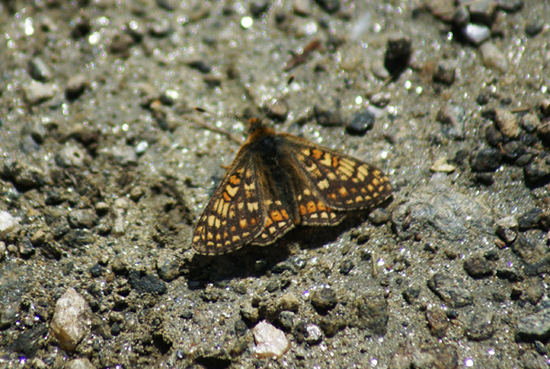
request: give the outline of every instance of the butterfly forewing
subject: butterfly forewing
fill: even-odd
[[[387,177],[377,168],[351,157],[317,145],[304,139],[288,134],[279,134],[284,137],[290,151],[294,154],[296,163],[308,179],[309,186],[304,186],[305,193],[301,193],[302,197],[312,196],[308,193],[318,193],[322,202],[327,208],[342,211],[374,208],[390,198],[392,194],[392,187]],[[314,192],[311,187],[315,188]]]
[[[193,237],[193,246],[195,250],[202,254],[214,255],[227,253],[238,249],[254,240],[264,228],[265,220],[265,209],[260,200],[260,189],[258,184],[256,164],[244,145],[237,155],[203,213],[198,222]]]

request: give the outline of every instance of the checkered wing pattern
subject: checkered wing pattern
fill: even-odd
[[[379,169],[351,157],[317,145],[311,142],[293,135],[283,133],[288,150],[294,155],[296,164],[301,170],[307,179],[308,184],[296,194],[304,224],[336,224],[336,218],[330,221],[332,210],[345,211],[375,208],[391,197],[393,189],[387,177]],[[324,207],[328,209],[328,218],[326,223],[312,219],[312,214],[326,218]],[[337,218],[342,214],[336,214]]]
[[[247,150],[246,146],[243,146],[227,171],[222,181],[205,209],[196,226],[193,237],[193,246],[198,253],[210,255],[218,255],[234,251],[253,241],[264,229],[266,218],[265,206],[261,202],[260,190],[258,182],[258,172],[254,158]]]

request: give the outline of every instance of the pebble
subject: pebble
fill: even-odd
[[[497,108],[495,111],[495,117],[494,121],[495,125],[504,136],[513,139],[517,139],[521,131],[518,122],[517,116],[509,111],[509,110]]]
[[[543,341],[550,337],[550,309],[548,308],[535,313],[525,316],[519,319],[516,329],[516,338],[523,341],[530,341],[539,340]]]
[[[112,229],[112,233],[116,236],[120,236],[124,234],[126,225],[125,219],[126,211],[129,206],[129,200],[125,197],[119,197],[115,202],[113,207],[113,211],[115,215],[114,223]]]
[[[66,145],[55,157],[55,161],[58,166],[62,168],[69,168],[74,167],[79,168],[84,166],[85,162],[86,152],[75,145]]]
[[[96,264],[90,268],[90,274],[92,278],[97,278],[103,275],[105,271],[105,270],[101,265],[97,264]]]
[[[529,133],[533,133],[537,131],[541,124],[540,120],[537,115],[532,113],[528,113],[523,116],[520,121],[521,126],[525,131]]]
[[[254,353],[259,357],[281,357],[290,347],[290,343],[283,332],[272,325],[264,321],[260,321],[252,330],[255,341]]]
[[[314,114],[316,121],[316,123],[322,126],[328,127],[335,126],[340,126],[343,124],[342,119],[337,108],[334,110],[330,110],[326,107],[319,104],[314,104]]]
[[[384,58],[384,66],[391,76],[397,76],[408,66],[412,53],[412,43],[409,37],[398,33],[389,35]]]
[[[457,308],[471,305],[473,302],[473,298],[470,291],[467,288],[463,287],[463,282],[453,278],[441,272],[440,272],[433,275],[428,281],[428,287],[442,300],[453,308]]]
[[[336,291],[332,288],[323,288],[312,291],[310,297],[310,301],[314,308],[320,313],[325,314],[330,310],[334,309],[338,302],[338,297]]]
[[[96,369],[96,367],[90,362],[88,358],[77,358],[79,359],[74,359],[70,361],[65,365],[65,369]]]
[[[73,351],[81,340],[90,332],[92,321],[91,316],[92,312],[85,299],[72,288],[69,288],[59,299],[56,304],[54,315],[50,327],[53,334],[59,342],[62,349],[69,352]]]
[[[346,328],[347,324],[343,317],[337,315],[335,316],[323,316],[320,321],[319,325],[326,337],[332,337],[336,335],[340,331]]]
[[[23,237],[19,242],[19,252],[22,258],[28,258],[34,254],[35,253],[35,249],[29,237]]]
[[[254,17],[258,18],[268,11],[270,6],[270,4],[268,0],[253,0],[250,4],[249,6],[250,12]]]
[[[475,45],[478,46],[490,38],[491,32],[489,28],[484,25],[468,23],[462,30],[462,32],[466,39]]]
[[[373,335],[384,336],[387,331],[387,326],[389,318],[389,311],[387,302],[382,294],[374,292],[370,292],[360,297],[354,302],[357,309],[357,324],[359,328],[368,329]]]
[[[363,135],[374,127],[375,117],[370,111],[366,110],[356,113],[351,120],[346,126],[347,133],[354,135]]]
[[[126,166],[136,164],[138,160],[137,154],[133,148],[129,146],[123,145],[125,146],[116,146],[111,149],[110,153],[115,161],[122,166]]]
[[[492,337],[497,329],[495,320],[494,313],[490,311],[483,311],[481,312],[475,312],[472,316],[469,323],[466,328],[465,332],[466,336],[469,340],[476,341],[481,341],[486,340]]]
[[[420,346],[412,355],[412,363],[413,364],[402,368],[414,367],[415,368],[438,368],[455,369],[459,368],[458,363],[458,354],[455,348],[451,345],[437,344],[438,345]]]
[[[453,84],[455,79],[457,66],[456,62],[452,60],[440,60],[434,70],[432,75],[433,81],[442,83],[450,86]]]
[[[544,28],[544,20],[542,19],[537,19],[525,25],[525,31],[526,35],[530,37],[534,37],[541,33]]]
[[[138,156],[140,156],[144,154],[148,148],[149,147],[149,143],[146,141],[140,141],[135,147],[135,151]]]
[[[195,60],[197,61],[192,61],[188,63],[188,65],[189,67],[198,71],[203,74],[206,74],[211,72],[213,68],[208,65],[202,60]]]
[[[446,105],[437,112],[436,120],[443,124],[442,131],[446,136],[452,139],[458,140],[462,140],[464,137],[463,129],[466,117],[464,108],[458,106],[452,105]]]
[[[43,60],[39,57],[35,57],[29,61],[29,68],[31,77],[35,80],[42,82],[49,81],[52,77],[51,71]]]
[[[70,77],[67,83],[65,90],[65,95],[68,100],[73,101],[77,99],[82,95],[86,88],[90,87],[90,82],[87,77],[83,74],[77,74]]]
[[[456,167],[447,163],[447,161],[445,157],[444,157],[435,161],[435,162],[430,169],[430,170],[434,172],[451,173],[456,169]]]
[[[500,237],[502,240],[508,244],[511,244],[516,238],[518,234],[519,225],[517,220],[515,216],[509,216],[499,219],[495,224],[495,231],[496,235]]]
[[[545,211],[540,213],[540,217],[539,219],[540,225],[544,231],[546,231],[550,230],[550,211],[548,210]]]
[[[503,279],[505,279],[513,283],[523,280],[523,277],[521,273],[518,269],[511,267],[510,268],[506,267],[504,268],[500,268],[496,270],[496,274],[498,278]]]
[[[391,99],[391,94],[389,93],[380,92],[372,95],[369,100],[371,104],[379,108],[383,108],[387,106],[390,103]]]
[[[92,244],[96,241],[96,235],[93,233],[85,229],[76,229],[70,230],[70,227],[68,231],[63,237],[63,240],[65,244],[72,248],[76,248]],[[66,231],[64,229],[59,231]]]
[[[55,96],[56,90],[55,85],[51,83],[44,83],[33,81],[31,83],[23,88],[24,93],[26,101],[31,105],[37,105],[41,103],[51,99]]]
[[[320,327],[312,323],[308,323],[305,327],[306,334],[305,335],[305,340],[308,344],[313,345],[318,344],[322,341],[323,337],[323,333]]]
[[[0,261],[1,263],[4,259],[6,255],[6,246],[5,242],[1,241],[0,242]]]
[[[538,304],[545,292],[545,288],[541,281],[534,279],[529,279],[523,293],[522,298],[529,303],[534,306]]]
[[[544,99],[540,101],[540,110],[545,117],[546,117],[550,116],[550,99]]]
[[[308,16],[311,12],[311,2],[308,0],[293,0],[292,5],[293,3],[293,10],[295,14],[302,16]]]
[[[493,275],[494,271],[494,267],[491,262],[484,257],[480,255],[475,255],[465,259],[463,265],[465,270],[469,276],[476,279],[481,278],[487,277]]]
[[[492,174],[490,173],[476,173],[475,176],[475,180],[479,183],[485,186],[491,186],[493,183],[494,185],[494,179]]]
[[[420,294],[421,290],[420,288],[416,287],[409,287],[402,292],[402,295],[406,302],[410,305],[411,305],[416,301]]]
[[[280,311],[279,316],[278,315],[277,320],[279,324],[283,329],[287,331],[291,331],[294,325],[294,319],[296,314],[294,312],[288,311]]]
[[[470,158],[470,164],[472,172],[487,172],[494,171],[499,168],[502,160],[502,155],[500,151],[496,149],[490,148],[484,148],[476,151]]]
[[[340,0],[315,0],[316,3],[324,10],[328,13],[331,14],[336,13],[340,8],[341,4]]]
[[[508,70],[508,63],[504,54],[491,42],[485,42],[480,48],[482,56],[483,64],[487,67],[494,70],[504,73]]]
[[[548,183],[550,179],[550,165],[540,161],[534,161],[528,165],[523,167],[524,178],[526,183],[530,186],[538,187],[544,185]]]
[[[526,153],[525,147],[519,142],[517,141],[510,141],[503,145],[502,149],[504,153],[504,159],[511,162],[515,162]],[[516,162],[516,165],[520,166],[524,166],[522,165],[518,165]]]
[[[466,6],[462,5],[456,7],[455,13],[453,15],[452,19],[452,23],[457,27],[461,29],[462,29],[467,26],[470,21],[470,14]]]
[[[14,230],[19,227],[19,220],[11,215],[10,213],[4,210],[0,210],[0,240],[4,240],[4,238],[6,235]]]
[[[436,309],[432,310],[427,310],[425,314],[428,325],[430,332],[434,337],[443,338],[445,335],[449,325],[448,319],[444,311],[440,309]]]
[[[369,220],[372,224],[377,225],[381,225],[386,223],[390,220],[390,216],[389,212],[385,209],[381,208],[377,208],[370,212],[370,213],[368,217]],[[358,238],[358,243],[359,241],[359,236]]]
[[[296,312],[298,311],[300,306],[300,302],[298,299],[294,294],[290,293],[286,293],[279,298],[277,305],[279,310],[284,311],[289,311]]]
[[[138,294],[149,293],[157,294],[161,295],[167,292],[167,288],[166,283],[161,280],[155,276],[146,274],[142,275],[136,271],[131,271],[129,274],[129,282],[132,288],[135,289]]]
[[[290,110],[287,101],[282,98],[277,99],[272,99],[266,102],[264,106],[266,113],[268,117],[279,122],[284,122],[287,118]]]
[[[246,305],[240,309],[240,313],[242,317],[252,324],[256,323],[259,319],[260,315],[259,313],[259,309],[251,306],[252,305]]]
[[[479,0],[474,2],[469,5],[470,18],[472,22],[485,24],[490,27],[495,20],[497,14],[498,6],[497,2],[493,0]]]
[[[94,211],[90,209],[78,209],[71,211],[68,218],[69,224],[72,228],[83,228],[88,229],[92,228],[97,224],[98,218]]]
[[[524,7],[524,1],[522,0],[497,0],[498,5],[500,9],[506,12],[511,13],[516,12],[520,10]]]
[[[139,200],[144,194],[144,189],[140,186],[134,186],[130,191],[130,199],[135,202],[139,201]]]

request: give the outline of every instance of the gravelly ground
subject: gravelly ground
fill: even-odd
[[[206,367],[407,368],[412,367],[547,368],[550,331],[547,290],[550,267],[546,233],[550,227],[547,156],[550,88],[549,5],[543,0],[526,2],[523,8],[512,9],[515,1],[501,1],[490,22],[492,43],[501,52],[482,58],[482,50],[465,40],[451,23],[442,20],[453,1],[433,1],[428,8],[417,2],[345,3],[333,14],[314,1],[204,2],[200,1],[52,2],[3,1],[0,7],[1,42],[0,123],[0,241],[0,367],[78,367],[74,359],[87,358],[94,367]],[[288,118],[276,128],[357,157],[386,171],[395,187],[394,201],[382,212],[356,214],[340,226],[327,229],[298,228],[269,248],[249,247],[227,256],[207,257],[192,253],[190,240],[193,226],[239,146],[225,135],[200,127],[199,120],[245,140],[245,127],[238,121],[197,115],[192,108],[199,105],[213,112],[247,117],[261,114],[259,107],[272,98],[283,96],[289,106]],[[50,329],[57,300],[72,286],[90,307],[91,325],[74,351],[63,350]],[[285,331],[292,348],[279,359],[256,358],[251,328],[263,318]],[[387,39],[406,35],[413,45],[408,67],[395,79],[383,82]],[[350,135],[344,126],[367,111],[377,116],[373,128],[364,135]],[[290,71],[284,70],[292,58],[317,39],[321,44]],[[444,72],[456,75],[449,85],[433,79],[442,60]],[[448,173],[429,169],[442,157],[455,168]],[[314,106],[336,124],[319,126]],[[240,20],[253,15],[253,25],[245,30]],[[307,15],[296,15],[298,6],[306,6]],[[503,232],[494,233],[498,220]],[[291,73],[296,81],[286,86]]]

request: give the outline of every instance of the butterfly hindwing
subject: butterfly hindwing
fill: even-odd
[[[301,169],[309,181],[309,187],[314,187],[315,191],[309,191],[318,193],[327,208],[344,211],[350,210],[371,209],[379,205],[391,197],[392,193],[392,187],[387,177],[378,169],[354,158],[317,145],[311,142],[293,135],[283,133],[279,135],[284,137],[290,151],[294,155],[296,163]]]

